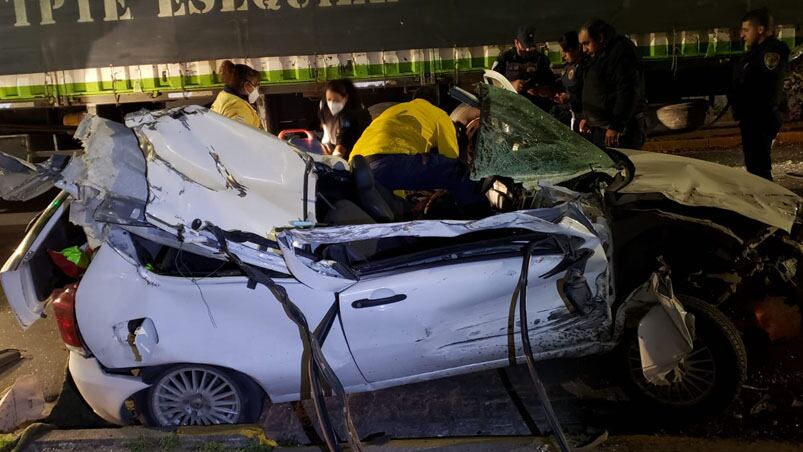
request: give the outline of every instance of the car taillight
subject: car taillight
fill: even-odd
[[[53,294],[53,301],[52,305],[61,336],[63,341],[71,350],[83,352],[83,345],[78,328],[75,311],[75,298],[78,286],[78,282],[69,285],[63,289],[56,290]]]

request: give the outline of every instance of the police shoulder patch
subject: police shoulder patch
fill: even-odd
[[[573,80],[575,76],[575,68],[573,67],[567,71],[567,77],[569,80]]]
[[[767,52],[764,56],[763,60],[766,67],[770,70],[775,70],[778,66],[780,62],[780,54],[775,52]]]

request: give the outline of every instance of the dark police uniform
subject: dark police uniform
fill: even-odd
[[[623,35],[614,35],[604,49],[584,65],[581,101],[583,116],[591,130],[591,140],[600,147],[604,147],[606,129],[612,129],[621,133],[619,147],[639,150],[643,145],[646,138],[645,127],[646,123],[642,61],[636,51],[635,45]]]
[[[561,82],[568,96],[570,109],[576,119],[582,115],[582,91],[583,69],[584,59],[573,63],[567,63],[564,67],[561,77]]]
[[[541,96],[533,96],[526,93],[530,88],[549,87],[554,87],[555,77],[550,68],[550,63],[546,56],[542,53],[537,51],[529,52],[523,56],[519,55],[515,48],[512,48],[499,55],[492,68],[506,77],[509,81],[524,80],[524,89],[522,93],[537,105],[543,109],[548,111],[552,104],[551,99]]]
[[[781,107],[785,99],[783,91],[783,80],[788,70],[789,50],[788,46],[774,37],[768,37],[762,43],[752,46],[749,50],[734,66],[733,87],[729,97],[735,119],[740,123],[745,166],[750,173],[772,180],[771,146],[782,125]]]

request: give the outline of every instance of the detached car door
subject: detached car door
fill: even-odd
[[[350,348],[358,366],[369,383],[413,377],[435,372],[461,373],[492,363],[506,360],[513,348],[520,350],[517,319],[512,324],[511,300],[521,272],[521,244],[512,243],[493,249],[444,250],[442,255],[414,255],[392,260],[386,263],[374,262],[357,283],[339,294],[342,322]],[[551,313],[567,310],[557,290],[556,277],[544,278],[533,276],[529,281],[528,314],[531,325],[546,324]],[[530,275],[542,275],[560,263],[564,255],[555,249],[544,249],[534,255],[530,269]]]

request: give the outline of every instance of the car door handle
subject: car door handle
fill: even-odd
[[[352,303],[352,307],[357,309],[364,308],[373,307],[381,305],[391,304],[405,300],[407,296],[403,294],[398,294],[392,296],[374,299],[361,299],[357,300]]]

